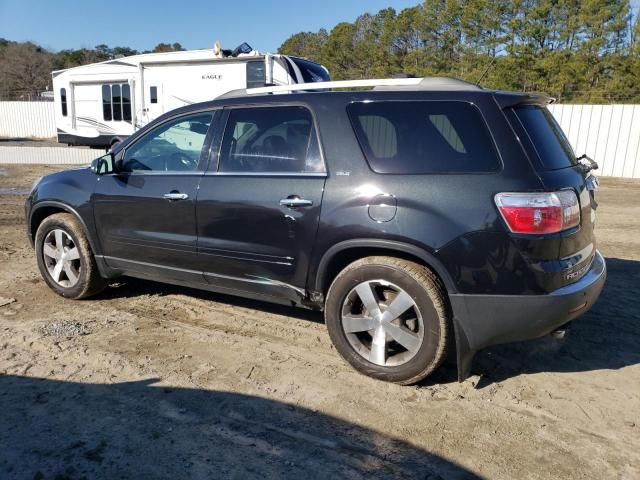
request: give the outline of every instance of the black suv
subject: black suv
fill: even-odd
[[[546,335],[587,311],[596,300],[605,282],[606,265],[595,245],[596,180],[589,172],[595,163],[576,156],[546,107],[548,97],[486,90],[460,80],[429,78],[371,82],[371,90],[327,90],[366,82],[328,83],[325,90],[284,92],[288,87],[254,89],[172,111],[157,119],[88,167],[45,176],[35,185],[26,203],[28,236],[35,245],[38,266],[49,287],[64,297],[79,299],[98,293],[109,280],[125,275],[315,309],[323,310],[329,334],[339,353],[359,371],[376,378],[403,384],[415,383],[435,370],[455,341],[460,379],[467,378],[474,352],[490,345]]]

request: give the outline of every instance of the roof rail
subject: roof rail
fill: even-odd
[[[319,82],[263,87],[246,89],[246,95],[252,95],[274,93],[288,93],[298,91],[323,90],[338,88],[352,88],[373,87],[377,90],[411,89],[420,90],[482,90],[479,86],[459,79],[443,77],[427,77],[423,78],[370,79],[339,81]],[[241,91],[234,91],[235,96]]]
[[[450,77],[425,77],[420,79],[418,86],[418,89],[425,90],[457,90],[461,91],[478,90],[484,90],[479,85],[459,79]],[[393,87],[383,86],[374,87],[375,90],[391,90]]]
[[[320,89],[343,88],[373,87],[380,86],[395,86],[418,85],[422,79],[420,78],[404,78],[402,79],[371,79],[357,80],[337,81],[321,82],[305,83],[267,87],[262,87],[247,89],[246,92],[249,95],[271,93],[286,93],[294,91],[316,90]]]
[[[234,89],[216,97],[215,96],[215,100],[245,96],[247,95],[247,89],[242,88],[240,89]]]

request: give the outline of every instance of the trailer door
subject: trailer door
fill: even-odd
[[[145,67],[142,87],[144,91],[142,97],[143,98],[142,113],[141,117],[144,124],[148,123],[166,112],[163,83],[161,76],[161,68]]]

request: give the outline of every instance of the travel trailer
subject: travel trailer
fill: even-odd
[[[182,106],[213,99],[236,89],[326,81],[331,80],[326,67],[302,58],[258,52],[245,43],[232,51],[222,49],[218,42],[214,49],[141,54],[52,72],[58,142],[70,145],[82,145],[98,148],[110,148],[163,113]]]

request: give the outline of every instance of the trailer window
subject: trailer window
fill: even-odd
[[[159,103],[158,102],[157,93],[157,87],[155,86],[151,86],[150,89],[150,103],[155,104]]]
[[[67,107],[67,103],[66,90],[65,88],[61,88],[60,92],[61,102],[62,111],[62,115],[66,117],[68,112]]]
[[[265,65],[263,61],[251,61],[246,64],[247,88],[251,88],[264,87],[266,82],[266,78]]]
[[[122,113],[124,121],[131,121],[132,117],[131,116],[131,104],[130,87],[127,83],[122,86]]]
[[[111,121],[112,119],[111,93],[110,85],[103,85],[102,88],[103,115],[103,119],[106,121]]]
[[[112,85],[112,99],[113,121],[122,121],[122,106],[121,93],[121,89],[120,85]]]
[[[103,120],[108,121],[123,121],[131,122],[132,118],[131,105],[131,93],[129,84],[113,84],[109,85],[102,85]]]

